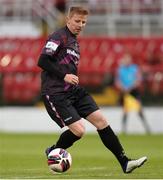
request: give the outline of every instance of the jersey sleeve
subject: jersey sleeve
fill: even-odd
[[[42,50],[42,53],[41,54],[47,55],[52,57],[53,56],[57,53],[58,50],[62,43],[62,40],[59,34],[54,34],[50,36],[46,42]]]
[[[59,49],[62,45],[63,47],[63,41],[60,34],[59,33],[55,33],[50,36],[49,37],[46,42],[43,48],[40,56],[38,62],[38,66],[42,68],[42,69],[55,75],[61,79],[64,79],[64,77],[66,74],[64,71],[62,66],[57,62],[57,53]]]
[[[61,79],[65,79],[64,78],[66,74],[62,69],[63,68],[59,65],[55,66],[57,65],[53,63],[55,62],[52,62],[50,56],[43,54],[41,54],[38,61],[38,66],[44,70],[53,74],[54,74]]]

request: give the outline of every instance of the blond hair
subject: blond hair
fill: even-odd
[[[68,12],[68,16],[71,17],[75,14],[86,15],[90,14],[89,13],[88,9],[85,8],[81,6],[74,6],[70,7]]]

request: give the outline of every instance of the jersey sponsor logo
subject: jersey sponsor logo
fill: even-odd
[[[48,41],[45,47],[48,49],[53,50],[51,51],[56,51],[56,50],[59,45],[54,42],[49,41],[49,43]]]
[[[72,117],[67,117],[69,118],[64,119],[64,122],[66,122],[72,119]]]
[[[67,53],[72,55],[78,58],[80,57],[79,54],[78,54],[73,50],[67,49]]]

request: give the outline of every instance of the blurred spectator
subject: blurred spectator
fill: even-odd
[[[91,13],[94,14],[104,14],[108,11],[110,10],[109,4],[111,2],[107,0],[103,0],[101,3],[101,0],[88,0],[88,5]]]
[[[161,62],[161,54],[159,50],[159,47],[156,46],[157,42],[155,42],[151,41],[151,43],[150,41],[147,47],[147,56],[146,54],[147,58],[147,61],[148,65],[153,65],[151,66],[155,65],[159,65]]]
[[[146,14],[160,14],[161,12],[161,0],[139,0],[139,2],[138,2],[140,7],[139,9],[139,13]]]
[[[63,27],[66,23],[65,19],[66,5],[66,0],[55,0],[54,3],[55,9],[56,7],[58,11],[59,10],[60,13],[59,13],[57,21],[58,21],[57,26],[58,28]]]
[[[117,75],[115,83],[116,86],[120,92],[121,102],[123,106],[122,128],[122,132],[125,133],[126,133],[126,129],[128,112],[133,111],[133,110],[137,112],[140,117],[141,120],[147,133],[150,133],[150,129],[144,116],[142,107],[141,100],[140,88],[142,81],[141,72],[138,66],[132,62],[132,58],[130,54],[125,54],[122,59],[120,63],[121,63],[118,69]]]
[[[133,0],[122,0],[118,3],[120,3],[120,13],[123,14],[132,14],[133,12]]]
[[[65,14],[66,8],[66,0],[55,0],[54,3],[55,7],[61,12]]]

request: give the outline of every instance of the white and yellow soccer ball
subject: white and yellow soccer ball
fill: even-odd
[[[53,150],[48,154],[48,165],[51,171],[52,169],[52,172],[56,172],[60,173],[65,172],[71,167],[72,163],[72,158],[70,153],[64,149],[61,148],[57,148]]]

